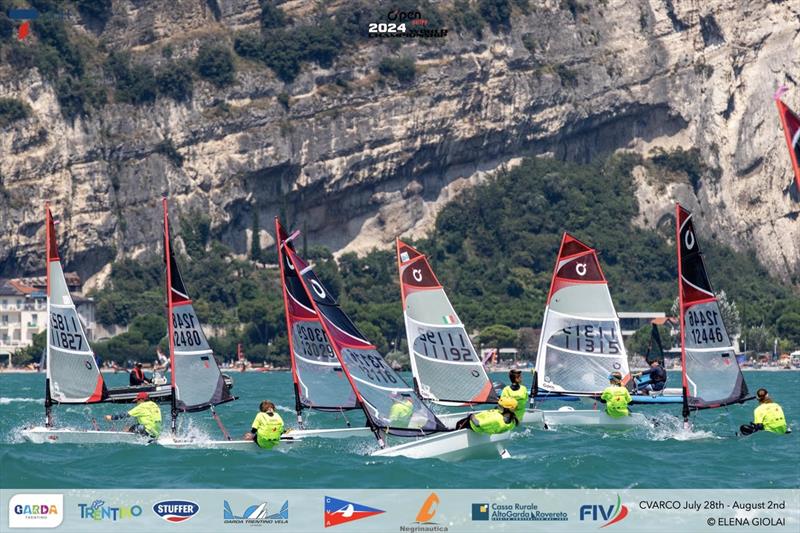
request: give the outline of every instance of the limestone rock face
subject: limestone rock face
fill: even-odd
[[[684,3],[667,0],[578,2],[574,13],[557,0],[531,1],[527,15],[514,8],[511,30],[494,33],[485,27],[482,39],[452,30],[446,39],[429,44],[405,38],[398,52],[388,40],[372,39],[341,55],[329,69],[307,64],[293,84],[285,84],[263,65],[237,59],[236,83],[224,90],[196,79],[193,99],[183,104],[162,97],[147,107],[113,103],[73,122],[63,119],[53,87],[35,70],[20,73],[0,65],[0,97],[18,97],[32,108],[32,116],[0,131],[0,275],[29,273],[43,270],[43,203],[49,201],[61,223],[58,230],[67,262],[85,276],[97,273],[112,259],[156,252],[160,246],[160,196],[170,195],[175,221],[207,215],[213,233],[241,254],[247,252],[257,211],[262,244],[271,242],[271,217],[282,212],[292,227],[305,227],[310,239],[339,252],[390,246],[395,235],[419,236],[431,227],[438,209],[456,194],[523,155],[543,154],[582,162],[617,149],[698,148],[709,172],[697,188],[679,183],[657,189],[639,172],[640,225],[655,226],[670,216],[675,199],[693,207],[707,235],[739,249],[755,248],[761,261],[777,276],[798,283],[800,276],[800,204],[771,94],[781,84],[788,85],[787,104],[800,109],[800,7],[796,2],[717,0]],[[177,58],[190,59],[204,40],[231,41],[232,31],[259,28],[258,0],[170,1],[136,2],[115,0],[112,18],[101,28],[73,18],[79,32],[110,49],[130,50],[139,61],[158,62],[168,44]],[[404,84],[378,74],[377,63],[389,54],[407,54],[416,58],[417,80]],[[296,21],[319,16],[317,2],[294,0],[280,5]],[[163,149],[170,142],[181,158]],[[454,8],[448,1],[436,3],[444,10]]]

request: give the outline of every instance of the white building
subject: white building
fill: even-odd
[[[42,278],[21,278],[19,279],[0,279],[0,361],[8,360],[10,366],[10,356],[18,350],[32,345],[34,335],[44,330],[47,324],[46,280]],[[85,329],[88,340],[93,341],[95,326],[95,305],[93,300],[76,293],[71,294]],[[79,277],[74,273],[67,273],[66,278],[70,290],[79,290],[81,286]]]

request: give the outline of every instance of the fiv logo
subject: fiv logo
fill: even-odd
[[[589,520],[596,521],[600,520],[607,521],[599,528],[605,528],[622,520],[627,517],[629,510],[626,506],[621,503],[621,498],[617,494],[617,503],[611,505],[585,504],[580,507],[580,521]]]

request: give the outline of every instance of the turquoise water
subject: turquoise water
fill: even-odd
[[[612,430],[568,428],[551,431],[527,429],[516,434],[507,448],[513,457],[508,460],[473,460],[452,464],[436,460],[384,459],[367,456],[376,446],[373,438],[307,441],[283,451],[172,450],[158,446],[108,445],[37,445],[23,442],[18,433],[24,426],[42,424],[44,376],[33,374],[0,374],[0,486],[6,488],[223,488],[582,488],[791,488],[800,486],[800,422],[800,372],[746,372],[745,377],[751,390],[765,386],[782,406],[797,431],[789,437],[760,433],[750,437],[734,437],[737,427],[751,419],[754,403],[695,414],[693,431],[681,430],[680,406],[637,406],[637,410],[660,421],[656,429]],[[234,392],[241,400],[218,407],[218,412],[234,437],[248,431],[261,399],[276,401],[288,426],[294,423],[290,373],[234,373]],[[89,428],[89,417],[125,410],[125,406],[112,405],[55,407],[57,425]],[[207,412],[181,416],[180,430],[220,438],[220,432]],[[308,427],[335,427],[344,424],[338,415],[310,413]],[[127,374],[105,375],[110,386],[126,385]],[[363,424],[363,415],[350,412],[347,416],[354,426]],[[545,408],[557,408],[561,402],[546,402]],[[670,382],[677,383],[678,376],[671,373]]]

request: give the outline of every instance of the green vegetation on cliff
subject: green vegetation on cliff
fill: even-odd
[[[643,162],[639,156],[624,154],[585,166],[546,159],[531,159],[458,197],[440,212],[433,233],[414,244],[427,255],[469,332],[479,330],[482,345],[516,345],[532,351],[530,336],[516,331],[540,326],[556,253],[564,230],[596,248],[618,310],[651,310],[669,313],[676,294],[676,269],[671,230],[665,235],[635,227],[630,222],[638,213],[630,170]],[[182,218],[179,231],[188,255],[180,257],[184,279],[217,354],[226,357],[234,356],[236,342],[243,342],[247,356],[253,360],[266,359],[274,363],[286,362],[287,344],[277,268],[258,268],[259,262],[231,259],[231,251],[213,239],[208,220],[195,214]],[[344,253],[337,262],[325,247],[312,246],[300,252],[314,263],[316,272],[359,326],[384,354],[393,349],[406,350],[394,251],[374,251],[363,257]],[[752,254],[740,254],[702,237],[710,229],[701,229],[701,239],[712,283],[737,305],[744,333],[765,324],[764,333],[800,343],[800,303],[790,287],[772,279]],[[125,261],[113,264],[110,284],[97,294],[99,322],[131,324],[130,342],[135,349],[108,350],[109,356],[126,353],[154,354],[157,338],[148,338],[133,323],[144,315],[161,313],[163,306],[163,267],[160,258],[143,262]],[[263,261],[275,258],[274,250],[249,250]],[[642,346],[645,339],[636,339],[636,347]]]

